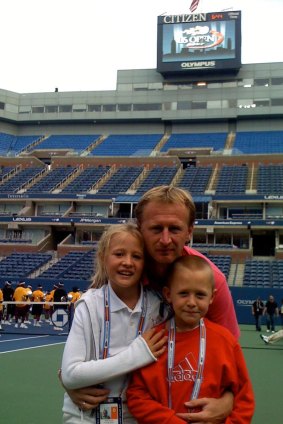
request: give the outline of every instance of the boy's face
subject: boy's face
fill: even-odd
[[[213,288],[211,278],[211,273],[209,269],[197,270],[192,271],[182,265],[178,265],[170,281],[170,287],[163,287],[163,293],[166,299],[172,306],[175,313],[176,331],[186,331],[194,328],[198,326],[201,318],[205,316],[209,307],[213,300],[215,290]]]

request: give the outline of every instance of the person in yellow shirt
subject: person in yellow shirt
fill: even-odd
[[[29,328],[24,323],[26,315],[26,303],[16,303],[15,306],[15,328],[19,328],[19,320],[21,321],[20,328]],[[13,294],[13,300],[16,302],[26,302],[27,300],[27,289],[25,286],[25,282],[19,282],[19,283]]]
[[[59,289],[58,288],[58,284],[54,284],[53,287],[53,288],[50,293],[51,295],[52,296],[50,301],[53,302],[54,302],[54,296],[55,290]],[[52,305],[51,308],[50,313],[50,317],[51,317],[54,311],[54,305]]]
[[[39,327],[41,326],[39,320],[40,322],[40,318],[43,311],[43,304],[39,304],[35,303],[37,304],[33,304],[32,309],[32,314],[34,318],[34,322],[33,325]],[[38,285],[36,291],[35,289],[32,293],[32,301],[35,302],[43,302],[44,300],[44,294],[42,290],[42,286],[40,285]]]
[[[43,306],[43,310],[45,318],[45,321],[51,325],[52,325],[51,317],[52,313],[52,305],[51,305],[46,302],[52,302],[53,300],[53,293],[49,291],[45,294],[44,298],[45,302]]]
[[[81,296],[80,292],[78,288],[79,287],[74,287],[71,289],[73,290],[68,293],[68,300],[69,300],[73,303],[75,303]]]

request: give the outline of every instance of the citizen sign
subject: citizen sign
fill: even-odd
[[[167,24],[178,23],[182,23],[197,22],[201,21],[205,22],[207,20],[206,15],[205,13],[201,14],[193,14],[173,15],[168,15],[163,17],[163,23]]]

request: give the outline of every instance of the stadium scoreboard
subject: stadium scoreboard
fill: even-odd
[[[157,71],[163,74],[188,74],[202,71],[205,73],[209,71],[239,70],[241,66],[241,11],[229,11],[227,12],[217,12],[190,14],[174,15],[164,15],[158,16],[157,47]]]

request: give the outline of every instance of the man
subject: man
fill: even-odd
[[[143,195],[136,207],[135,212],[138,225],[144,238],[146,254],[145,258],[147,282],[151,288],[161,292],[169,265],[177,258],[183,255],[194,255],[204,257],[210,264],[213,270],[216,289],[214,303],[210,306],[207,317],[211,320],[226,327],[238,338],[239,334],[239,329],[231,295],[224,275],[215,265],[200,253],[193,249],[186,246],[191,239],[195,217],[195,206],[190,194],[186,191],[176,187],[166,186],[160,186],[150,190]],[[202,412],[194,414],[188,413],[186,420],[194,422],[219,422],[229,415],[233,406],[232,396],[228,391],[221,399],[201,399],[193,401],[188,404],[191,408],[197,407],[202,408]],[[86,388],[67,392],[76,404],[85,409],[92,409],[105,399],[107,393],[104,389],[90,388]]]
[[[269,297],[266,303],[264,308],[263,315],[266,315],[266,318],[267,332],[271,332],[269,331],[271,330],[273,334],[275,331],[275,316],[279,316],[279,312],[278,305],[273,295],[269,295]]]
[[[58,304],[54,304],[54,310],[59,309],[67,309],[67,306],[65,305],[61,306],[58,302],[66,302],[67,300],[67,293],[65,289],[64,288],[64,284],[62,283],[58,283],[57,287],[54,292],[53,297],[53,301],[57,303]]]
[[[146,254],[146,274],[151,287],[161,292],[168,267],[174,260],[183,255],[192,255],[204,257],[210,264],[213,270],[216,287],[217,290],[214,302],[210,307],[207,317],[211,320],[228,328],[236,338],[239,338],[239,329],[234,308],[233,302],[225,276],[215,265],[199,252],[186,246],[190,240],[192,235],[195,218],[195,206],[191,197],[188,192],[177,187],[161,186],[152,189],[145,193],[137,205],[135,212],[139,227],[144,238]]]
[[[262,300],[261,300],[259,296],[253,303],[252,308],[252,313],[255,319],[256,330],[259,331],[261,331],[261,319],[263,312],[264,308],[264,304]]]
[[[34,318],[34,322],[33,325],[37,327],[41,327],[40,320],[41,315],[43,311],[43,304],[38,304],[38,302],[43,302],[44,298],[44,294],[42,290],[43,288],[41,284],[40,283],[37,287],[37,289],[33,291],[32,296],[32,301],[37,303],[32,305],[32,314]]]
[[[53,302],[54,300],[53,311],[55,312],[59,310],[61,310],[65,311],[68,309],[68,305],[66,305],[67,297],[67,293],[64,287],[64,283],[59,282],[53,294]],[[56,331],[63,331],[63,327],[56,325],[52,328]],[[54,312],[52,316],[52,320],[54,323]],[[64,302],[64,304],[60,306],[60,302]]]
[[[71,303],[75,303],[81,296],[80,292],[78,287],[75,286],[71,289],[73,290],[68,293],[68,300],[72,301],[71,302]]]
[[[13,301],[13,298],[14,290],[10,281],[6,281],[3,288],[3,298],[4,302],[9,302]],[[9,325],[11,325],[10,320],[11,318],[11,321],[14,314],[14,304],[10,304],[10,302],[6,307],[4,313],[4,324]]]
[[[13,300],[16,302],[20,302],[15,304],[15,328],[19,327],[18,323],[20,319],[21,324],[20,324],[20,328],[28,328],[25,324],[24,322],[26,317],[27,305],[27,304],[22,302],[27,302],[27,289],[25,286],[26,283],[22,281],[23,282],[20,282],[15,290],[13,296]]]

